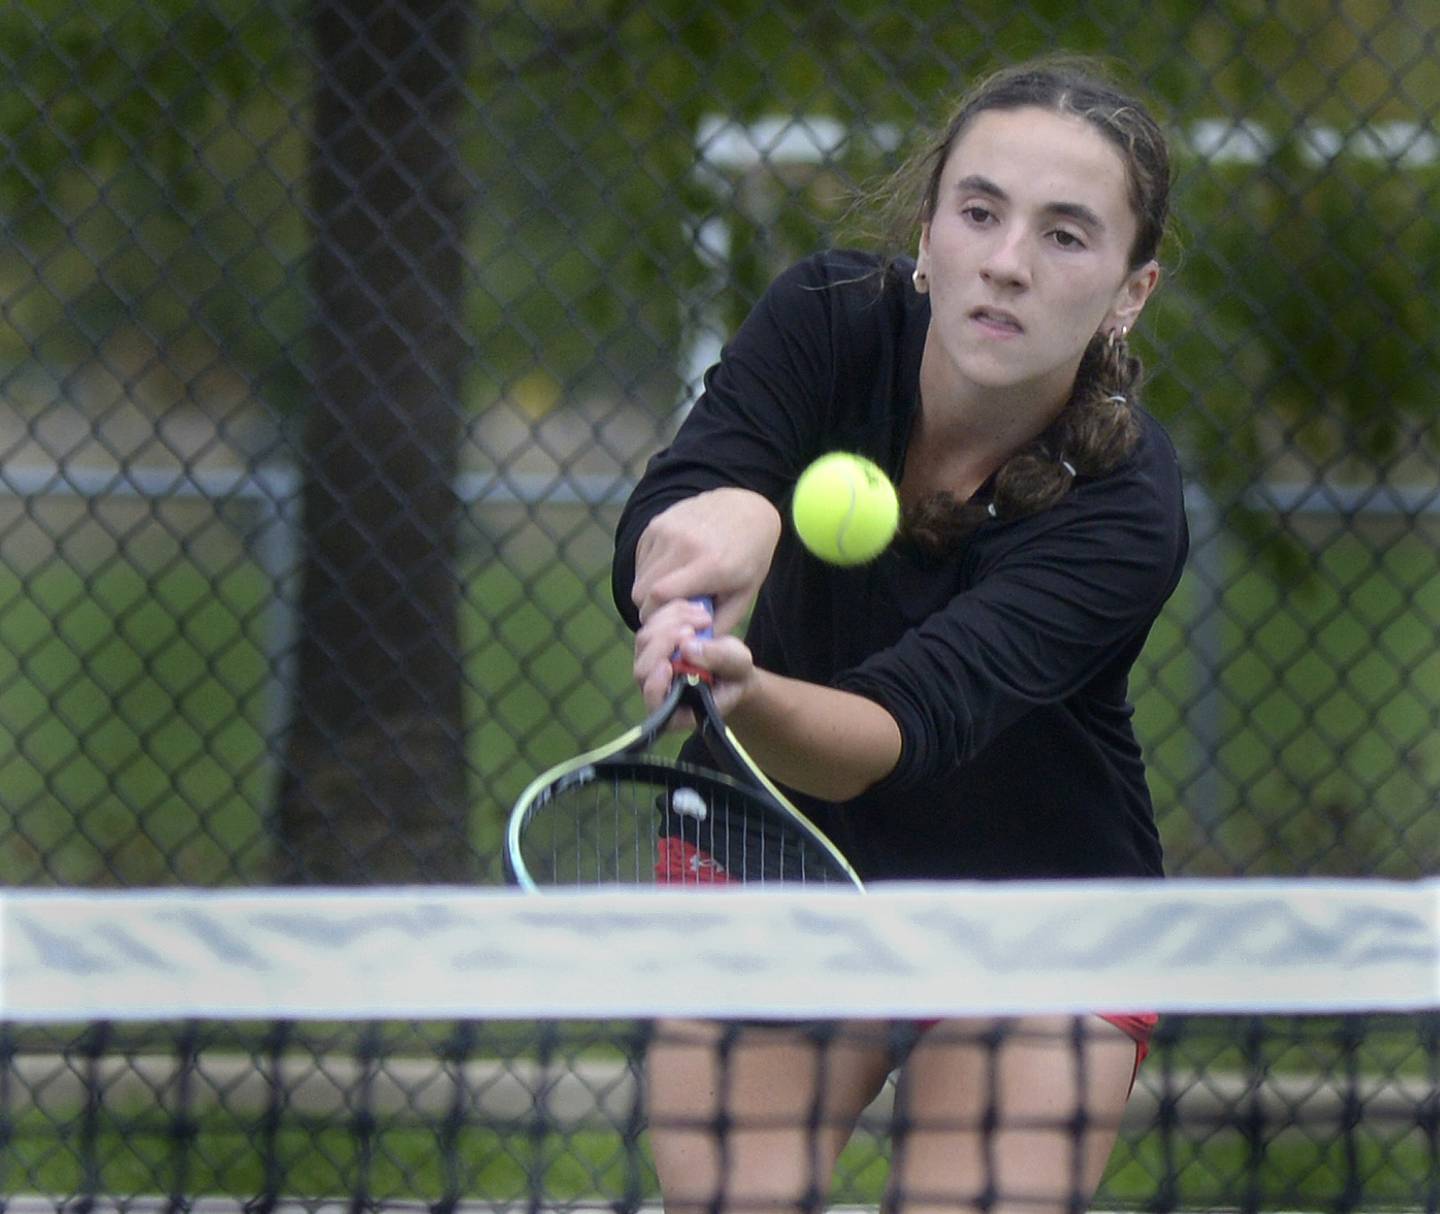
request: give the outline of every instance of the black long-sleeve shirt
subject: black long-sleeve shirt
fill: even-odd
[[[1188,544],[1178,461],[1160,424],[1140,411],[1141,438],[1133,454],[1111,475],[1079,479],[1058,505],[1027,518],[990,521],[941,558],[898,541],[873,564],[847,569],[825,565],[807,552],[787,524],[745,634],[759,666],[777,673],[858,693],[882,704],[899,724],[903,748],[888,777],[842,806],[795,798],[840,843],[864,878],[1003,878],[1161,875],[1161,850],[1127,692],[1129,673],[1162,606],[1178,584]],[[637,541],[650,519],[678,500],[725,485],[757,491],[785,512],[798,473],[818,455],[834,449],[862,452],[899,481],[914,417],[930,304],[911,288],[904,263],[879,278],[874,257],[833,251],[806,260],[778,277],[707,375],[704,392],[671,445],[652,459],[619,521],[613,581],[617,606],[633,628],[639,623],[631,597]]]

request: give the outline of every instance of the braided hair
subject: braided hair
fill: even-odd
[[[1130,352],[1123,332],[1093,337],[1082,357],[1072,395],[1052,425],[1014,455],[996,472],[988,501],[975,498],[962,502],[940,490],[905,508],[902,525],[908,538],[924,549],[941,552],[991,518],[1012,519],[1044,511],[1060,500],[1080,477],[1102,477],[1121,464],[1137,443],[1140,431],[1133,407],[1142,368],[1140,360]]]

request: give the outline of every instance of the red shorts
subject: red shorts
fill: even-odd
[[[1150,1041],[1159,1018],[1157,1013],[1103,1014],[1099,1017],[1119,1028],[1134,1040],[1137,1046],[1137,1067],[1148,1054]]]
[[[1100,1018],[1116,1026],[1135,1042],[1135,1061],[1131,1079],[1132,1087],[1141,1065],[1148,1054],[1150,1041],[1159,1018],[1158,1013],[1100,1014]],[[942,1022],[937,1018],[917,1022],[917,1029],[924,1031]]]
[[[1158,1013],[1143,1013],[1141,1014],[1099,1014],[1100,1018],[1117,1026],[1136,1042],[1141,1061],[1148,1053],[1148,1045],[1158,1020]],[[930,1019],[918,1022],[917,1027],[923,1031],[942,1022],[938,1019]]]

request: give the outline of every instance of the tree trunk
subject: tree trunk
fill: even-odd
[[[282,881],[356,884],[463,880],[475,870],[469,845],[454,551],[458,512],[453,486],[460,432],[462,237],[466,201],[453,127],[464,77],[469,5],[460,0],[317,0],[312,23],[319,78],[314,103],[310,200],[314,244],[312,284],[316,313],[310,336],[313,399],[304,437],[304,560],[295,702],[278,810]]]

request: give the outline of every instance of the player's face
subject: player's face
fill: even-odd
[[[1132,272],[1127,262],[1138,224],[1129,204],[1125,164],[1116,148],[1085,120],[1036,108],[981,113],[955,144],[943,169],[935,212],[922,231],[919,261],[928,278],[933,317],[926,356],[947,386],[959,393],[1018,388],[1043,407],[1056,407],[1068,398],[1084,348],[1095,334],[1134,323],[1159,274],[1153,262]]]

